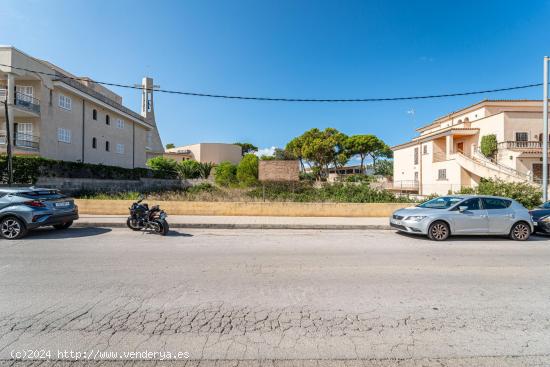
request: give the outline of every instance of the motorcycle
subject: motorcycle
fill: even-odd
[[[164,236],[169,232],[169,226],[166,220],[167,215],[164,210],[159,209],[159,205],[154,205],[150,209],[147,203],[142,203],[145,197],[140,196],[139,200],[133,203],[129,209],[130,215],[127,219],[127,225],[131,230],[138,231],[143,229],[147,230],[151,230]]]

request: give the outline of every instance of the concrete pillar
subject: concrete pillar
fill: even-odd
[[[451,135],[447,135],[446,138],[446,157],[448,160],[450,156],[453,152],[453,147],[454,143],[453,136]]]
[[[13,136],[14,138],[14,117],[13,110],[13,106],[15,102],[15,79],[14,74],[8,72],[7,77],[7,99],[9,107],[8,108],[9,127],[12,146],[14,141]]]

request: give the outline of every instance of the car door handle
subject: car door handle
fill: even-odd
[[[481,217],[479,218],[486,218],[489,216],[484,214],[479,216]]]

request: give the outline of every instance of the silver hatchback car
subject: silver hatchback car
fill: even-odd
[[[11,240],[22,238],[29,230],[40,227],[47,226],[52,226],[57,229],[64,229],[68,228],[72,225],[73,221],[78,219],[78,207],[74,204],[74,200],[60,193],[56,190],[30,187],[22,188],[0,188],[0,237]]]
[[[450,195],[436,198],[420,204],[415,207],[401,209],[394,212],[390,219],[390,226],[400,231],[410,233],[427,235],[431,240],[442,241],[452,235],[508,235],[511,239],[523,241],[528,239],[534,229],[530,214],[526,208],[516,201],[509,198],[478,195]]]

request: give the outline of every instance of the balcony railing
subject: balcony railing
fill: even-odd
[[[15,96],[15,105],[20,108],[39,114],[40,112],[40,101],[37,99],[31,96],[21,93],[17,92]]]
[[[15,133],[14,139],[14,143],[15,147],[19,147],[31,149],[36,150],[39,148],[39,137],[32,135],[20,133]],[[6,144],[7,139],[6,136],[6,132],[2,131],[0,134],[0,144]]]
[[[498,148],[503,149],[531,149],[542,148],[542,142],[540,141],[504,141],[506,142],[502,142],[498,143]]]

